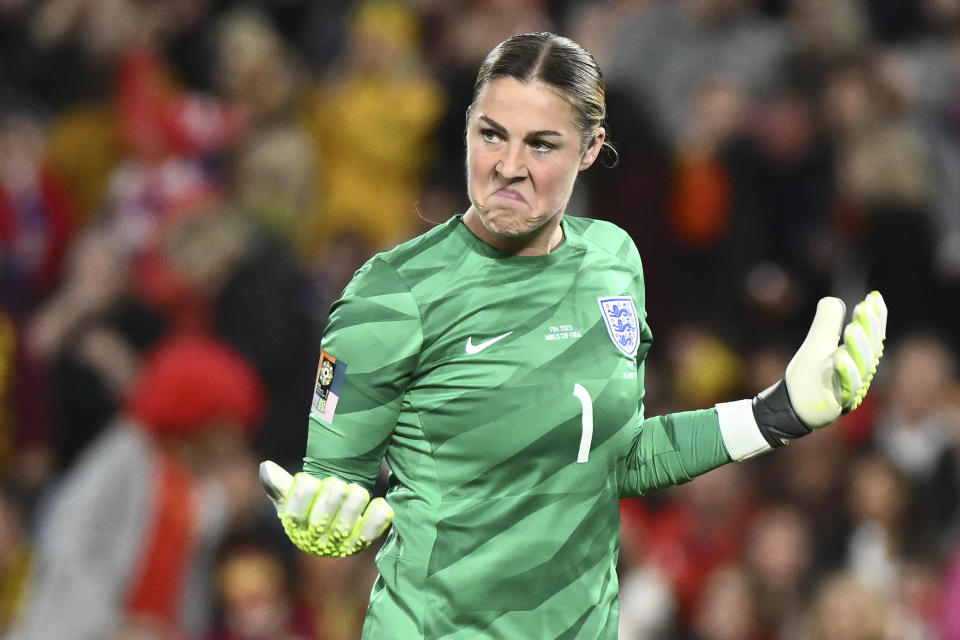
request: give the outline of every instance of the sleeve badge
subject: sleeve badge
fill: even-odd
[[[347,365],[343,361],[339,361],[331,355],[325,351],[321,350],[321,357],[319,363],[311,407],[311,414],[316,417],[327,422],[332,422],[335,410],[338,403]]]

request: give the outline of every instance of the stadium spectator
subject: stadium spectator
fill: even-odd
[[[263,389],[255,371],[240,356],[217,341],[199,336],[172,338],[159,345],[146,362],[118,420],[100,436],[64,476],[41,515],[29,591],[23,614],[8,637],[15,640],[102,640],[147,627],[172,638],[178,633],[196,636],[210,624],[212,591],[210,568],[220,540],[239,516],[250,513],[256,502],[255,476],[243,468],[252,462],[246,448],[246,435],[260,421]]]
[[[74,242],[69,252],[64,276],[58,288],[31,317],[27,327],[27,349],[42,368],[48,381],[54,424],[51,443],[57,469],[64,470],[95,436],[111,421],[138,372],[142,354],[158,341],[166,328],[158,311],[132,295],[128,285],[128,263],[111,235],[95,228],[87,228]]]
[[[293,575],[282,558],[265,546],[236,543],[228,546],[217,564],[216,579],[219,619],[215,630],[204,640],[309,640],[316,637],[312,625],[302,608],[297,606]]]

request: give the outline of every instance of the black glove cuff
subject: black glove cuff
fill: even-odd
[[[772,386],[758,394],[752,401],[752,408],[755,419],[765,440],[773,447],[783,447],[792,440],[808,434],[813,430],[804,425],[794,410],[788,394],[785,380],[782,379]]]

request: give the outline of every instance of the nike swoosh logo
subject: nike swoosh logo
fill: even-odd
[[[512,334],[513,332],[511,331],[478,344],[474,345],[472,342],[472,337],[468,337],[465,348],[467,354],[473,355],[482,351],[494,344]]]

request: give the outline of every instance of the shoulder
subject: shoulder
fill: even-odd
[[[578,238],[588,251],[604,253],[616,258],[627,262],[639,264],[640,258],[634,242],[627,232],[611,222],[583,217],[564,216],[564,228],[567,233]]]
[[[455,241],[456,228],[460,223],[455,216],[448,221],[387,251],[379,253],[374,256],[374,260],[380,260],[392,266],[398,271],[414,269],[421,265],[434,263],[446,257],[450,252],[459,251],[460,244]]]
[[[463,248],[455,240],[455,226],[453,219],[391,249],[375,254],[356,272],[344,292],[343,298],[370,298],[401,295],[409,297],[418,283],[433,274],[448,268],[450,264],[455,264]]]
[[[455,262],[461,247],[454,239],[455,228],[452,221],[438,226],[427,232],[386,251],[375,254],[357,271],[351,284],[354,288],[361,286],[366,289],[379,288],[412,290],[416,282],[433,273],[442,270]]]

